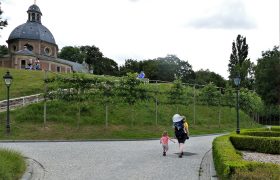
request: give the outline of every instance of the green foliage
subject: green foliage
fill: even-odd
[[[186,82],[193,81],[195,77],[194,70],[193,72],[192,67],[187,61],[179,59],[177,56],[173,55],[168,55],[165,57],[159,57],[155,59],[151,60],[147,60],[139,61],[130,59],[126,60],[125,65],[120,67],[120,75],[124,75],[129,72],[133,72],[131,73],[137,72],[144,71],[146,75],[146,77],[150,79],[157,80],[167,81],[171,82],[175,80],[174,75],[178,76],[176,77],[181,77],[183,82]]]
[[[214,72],[209,71],[209,69],[205,70],[201,69],[201,70],[195,72],[195,83],[201,85],[203,85],[208,84],[212,82],[212,83],[216,85],[214,86],[221,87],[225,88],[226,86],[226,81],[221,75],[217,74]]]
[[[240,106],[245,112],[249,114],[253,112],[260,112],[262,111],[264,107],[262,99],[257,95],[257,93],[250,91],[247,89],[242,88],[240,91]]]
[[[9,150],[4,149],[0,149],[0,180],[11,180],[20,179],[24,172],[26,168],[25,162],[21,154],[17,152]]]
[[[142,82],[138,79],[137,78],[136,79],[137,75],[136,73],[128,73],[127,76],[126,76],[122,78],[118,87],[118,96],[122,97],[123,100],[130,105],[134,105],[138,100],[142,100],[146,99],[147,95],[146,91],[144,88],[144,86],[141,86]]]
[[[169,92],[168,93],[168,100],[170,104],[176,104],[176,105],[180,104],[184,104],[184,100],[183,96],[184,92],[184,89],[181,79],[180,79],[176,77],[175,78],[175,79],[171,88]]]
[[[222,100],[221,104],[223,104],[225,106],[234,107],[236,104],[236,90],[232,88],[233,87],[227,85],[225,89],[224,90],[224,94],[222,96]]]
[[[102,62],[103,54],[99,49],[99,48],[93,45],[94,46],[90,46],[86,45],[88,46],[81,46],[80,49],[83,54],[84,54],[85,58],[85,62],[90,65],[92,71],[93,70],[94,75],[95,74],[102,74],[102,72],[100,68],[99,69],[99,64]]]
[[[253,71],[253,63],[251,63],[250,59],[247,58],[248,54],[248,45],[246,42],[246,37],[244,37],[240,35],[238,35],[235,42],[232,43],[232,52],[230,56],[230,58],[228,66],[228,70],[230,74],[229,77],[232,83],[234,78],[238,75],[239,75],[241,79],[241,83],[240,86],[252,89],[253,84],[252,73],[253,75],[252,69]]]
[[[242,157],[238,151],[236,151],[230,140],[234,136],[230,135],[224,135],[226,136],[221,136],[214,139],[213,144],[213,155],[215,167],[219,176],[219,178],[227,180],[228,179],[266,179],[279,179],[280,177],[279,171],[280,167],[279,165],[269,163],[251,162],[243,160]]]
[[[80,48],[75,46],[74,47],[72,46],[66,46],[61,49],[61,50],[58,54],[58,58],[60,58],[74,62],[82,63],[84,59],[85,55],[81,52]]]
[[[280,54],[279,47],[274,47],[273,50],[269,50],[262,53],[262,58],[258,59],[257,62],[255,77],[256,77],[256,89],[258,93],[262,98],[264,101],[266,105],[280,105]]]
[[[230,138],[231,141],[235,147],[235,148],[243,150],[249,150],[258,152],[276,154],[280,154],[280,137],[264,137],[256,136],[240,135],[232,135]],[[268,133],[264,134],[267,135],[268,135]],[[254,133],[250,134],[252,135]]]
[[[241,134],[244,135],[255,136],[270,137],[280,137],[280,132],[274,131],[242,131]]]
[[[8,54],[8,49],[6,45],[0,45],[0,57],[4,57],[3,56]]]
[[[3,12],[1,8],[1,1],[0,4],[0,29],[4,29],[2,28],[8,25],[8,24],[7,20],[5,20],[3,21],[1,16]]]
[[[209,83],[208,85],[204,86],[202,90],[201,91],[200,98],[204,104],[213,105],[218,105],[219,103],[219,99],[220,101],[221,94],[219,90],[213,83]]]

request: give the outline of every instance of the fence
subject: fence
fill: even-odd
[[[42,95],[43,94],[37,94],[33,95],[27,96],[17,98],[9,99],[10,103],[9,105],[11,109],[13,109],[19,107],[25,106],[30,104],[39,102],[43,100],[44,99]],[[0,101],[0,112],[2,112],[6,110],[7,108],[7,100],[2,100],[4,101]]]

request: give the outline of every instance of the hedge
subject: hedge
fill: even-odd
[[[269,137],[280,137],[280,132],[274,131],[244,131],[246,132],[241,132],[242,135],[256,136]]]
[[[213,144],[213,156],[215,167],[219,177],[222,179],[276,179],[280,179],[280,166],[275,164],[269,163],[252,162],[243,160],[240,152],[236,150],[230,140],[231,135],[224,135],[226,136],[221,136],[214,139]]]
[[[236,149],[243,150],[247,150],[259,152],[264,153],[276,154],[280,154],[280,137],[261,137],[257,136],[239,135],[232,135],[230,138],[230,140]]]

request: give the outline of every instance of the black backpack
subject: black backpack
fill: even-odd
[[[185,135],[183,122],[181,121],[177,122],[174,123],[175,132],[175,136],[178,137],[184,137]]]

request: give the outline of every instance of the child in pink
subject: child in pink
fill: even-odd
[[[176,142],[174,141],[169,137],[167,132],[165,131],[164,131],[160,140],[160,144],[162,144],[163,150],[163,156],[166,156],[166,152],[168,151],[168,142],[169,140],[173,142],[174,143]]]

